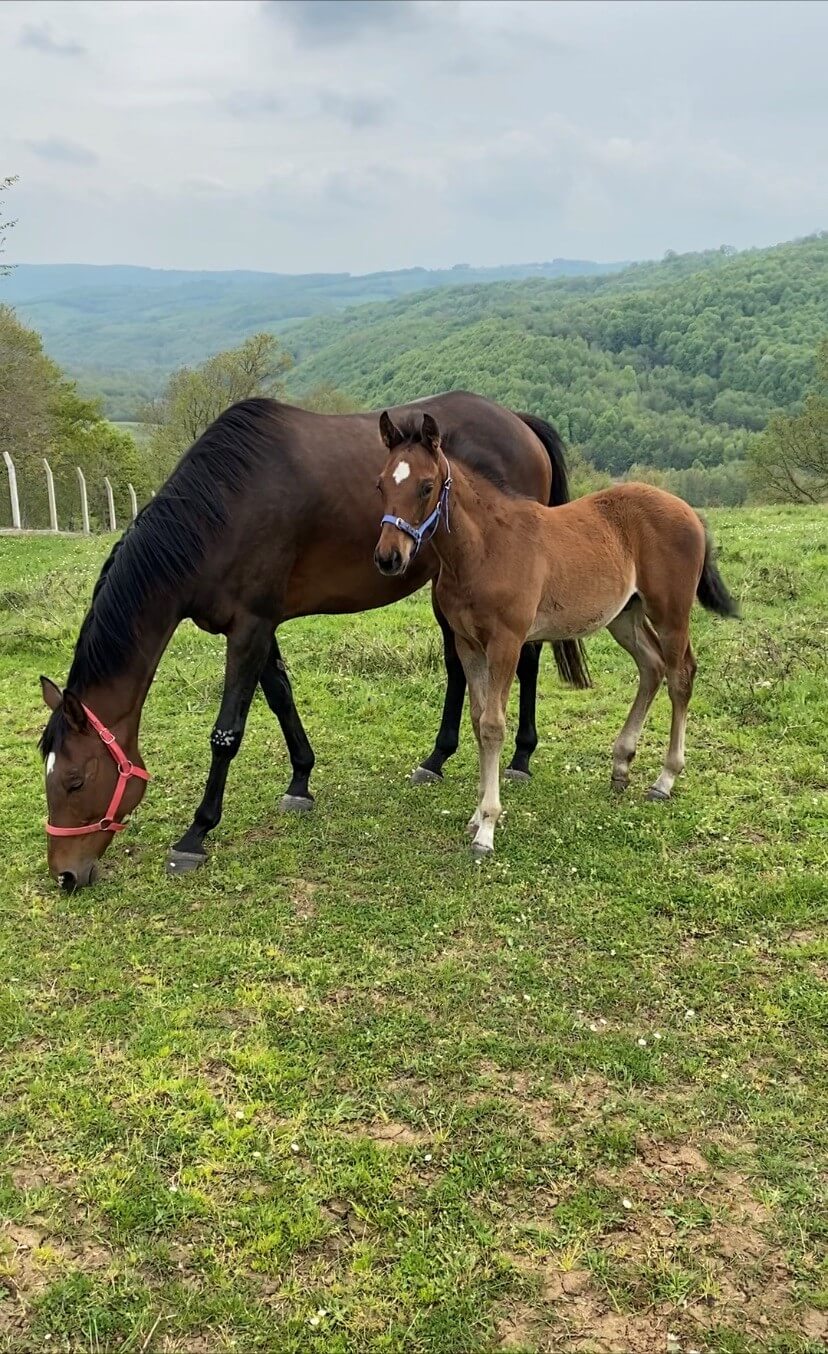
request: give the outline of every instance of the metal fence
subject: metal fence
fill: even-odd
[[[64,481],[61,486],[63,496],[62,507],[67,507],[63,517],[78,523],[80,530],[74,526],[61,528],[59,516],[55,478],[47,458],[42,458],[48,516],[48,527],[26,521],[21,513],[21,501],[15,464],[9,452],[4,450],[3,455],[8,477],[8,488],[12,526],[0,528],[6,534],[43,531],[56,534],[92,534],[93,529],[114,532],[118,530],[115,495],[109,476],[102,476],[102,486],[105,496],[100,514],[90,517],[89,496],[86,477],[81,467],[75,467],[77,491],[69,505],[64,502],[69,491],[69,484]],[[133,521],[139,512],[136,492],[132,484],[127,482],[126,488],[129,502],[129,518]]]

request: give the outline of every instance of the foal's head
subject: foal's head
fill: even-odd
[[[123,792],[114,808],[113,801],[119,781],[117,763],[99,733],[90,724],[87,710],[78,696],[69,690],[63,692],[49,679],[41,677],[43,699],[51,714],[39,744],[44,756],[49,831],[47,846],[49,871],[61,886],[69,892],[94,882],[97,872],[97,862],[112,840],[126,815],[132,812],[144,795],[146,783],[140,759],[123,788]],[[111,820],[104,817],[109,809],[114,814]]]
[[[415,535],[437,507],[448,472],[448,464],[441,452],[441,435],[435,419],[429,413],[423,413],[419,429],[404,433],[395,425],[386,410],[380,417],[380,434],[389,454],[377,484],[381,496],[384,514],[405,523],[405,527],[397,526],[395,521],[383,522],[374,557],[378,569],[385,575],[394,576],[404,574],[421,544]]]

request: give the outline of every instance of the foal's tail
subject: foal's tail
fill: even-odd
[[[533,431],[546,450],[551,464],[552,480],[549,502],[549,506],[559,506],[570,501],[564,442],[556,429],[544,419],[528,413],[521,413],[517,416]],[[559,675],[564,682],[574,687],[584,689],[592,686],[584,648],[580,640],[567,640],[552,643],[552,647]]]
[[[703,608],[728,618],[740,618],[739,604],[731,595],[722,578],[715,561],[715,548],[709,531],[705,524],[705,553],[703,569],[697,588],[697,597]]]

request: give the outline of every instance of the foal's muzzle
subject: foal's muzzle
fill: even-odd
[[[379,572],[388,577],[396,576],[404,572],[406,565],[403,560],[401,552],[395,548],[388,551],[381,551],[378,546],[374,553],[374,561]]]

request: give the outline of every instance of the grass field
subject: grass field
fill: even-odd
[[[545,657],[534,780],[505,788],[506,819],[493,862],[472,866],[462,827],[473,806],[476,772],[469,730],[442,786],[412,790],[405,776],[432,741],[443,687],[435,629],[424,596],[381,614],[295,623],[281,637],[317,757],[315,814],[293,820],[274,812],[289,775],[278,728],[261,700],[255,704],[207,869],[176,882],[163,874],[164,850],[188,823],[202,786],[220,683],[221,644],[183,627],[163,663],[144,716],[142,749],[155,779],[129,833],[114,845],[97,888],[64,897],[45,875],[38,672],[61,680],[107,539],[0,541],[3,911],[0,926],[0,1351],[90,1351],[457,1354],[493,1350],[818,1354],[828,1331],[825,1247],[826,999],[828,520],[823,512],[768,509],[712,514],[724,575],[744,604],[740,625],[695,613],[699,675],[688,731],[688,768],[670,805],[643,801],[665,747],[668,703],[659,698],[624,800],[609,796],[609,748],[633,694],[633,667],[607,636],[589,643],[595,690],[563,691]]]

